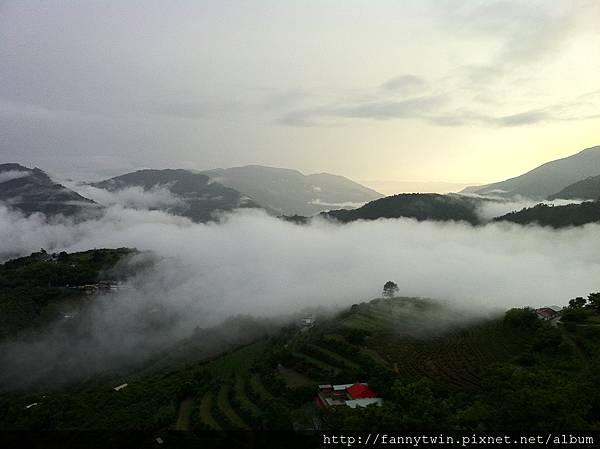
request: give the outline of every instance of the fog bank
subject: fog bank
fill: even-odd
[[[147,353],[189,335],[195,326],[205,327],[216,324],[231,315],[275,316],[294,312],[306,307],[348,305],[378,296],[384,283],[392,279],[399,285],[400,295],[442,299],[476,314],[525,305],[564,304],[571,298],[599,290],[600,268],[600,226],[595,224],[573,229],[555,230],[501,223],[477,227],[459,223],[419,222],[409,219],[394,219],[352,223],[341,225],[317,219],[307,226],[298,226],[269,216],[259,210],[245,210],[224,216],[219,223],[198,224],[157,211],[144,211],[111,206],[100,220],[76,223],[67,220],[48,222],[39,214],[28,218],[0,207],[0,257],[28,254],[43,247],[49,251],[77,251],[105,247],[133,247],[154,252],[156,259],[154,267],[132,280],[130,288],[109,301],[101,302],[92,311],[85,343],[69,341],[63,334],[49,331],[50,340],[19,347],[18,353],[53,360],[68,348],[69,355],[102,353],[104,358],[95,358],[96,362],[122,359],[132,352]],[[140,312],[149,308],[159,309],[159,321],[151,326],[144,326],[139,319]]]

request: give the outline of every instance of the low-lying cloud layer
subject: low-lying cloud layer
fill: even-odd
[[[524,305],[565,304],[570,298],[598,290],[600,275],[600,226],[595,224],[568,230],[555,230],[519,226],[505,223],[476,227],[460,223],[417,222],[408,218],[338,225],[316,219],[308,226],[297,226],[254,210],[243,210],[223,217],[221,223],[199,224],[161,212],[134,210],[112,205],[101,219],[82,223],[60,222],[48,223],[40,216],[24,217],[0,207],[0,257],[27,254],[42,247],[50,251],[77,251],[91,248],[128,246],[151,251],[158,257],[153,269],[132,281],[132,287],[108,302],[99,302],[89,323],[86,344],[69,341],[64,335],[52,330],[52,351],[41,341],[18,347],[18,354],[50,354],[50,361],[67,348],[69,356],[97,354],[101,361],[122,359],[130,352],[149,353],[190,334],[194,327],[213,325],[232,315],[274,316],[298,311],[306,307],[348,305],[378,296],[385,281],[393,280],[398,283],[401,295],[439,298],[479,314]],[[149,328],[140,324],[139,312],[158,307],[160,320]]]
[[[67,186],[81,195],[105,206],[119,205],[124,207],[136,209],[157,209],[183,205],[183,201],[169,190],[168,186],[156,186],[150,189],[144,189],[138,186],[132,186],[114,191],[98,188],[90,185],[78,183],[66,183]]]
[[[525,208],[530,208],[540,204],[559,206],[563,206],[569,204],[580,204],[584,200],[558,199],[550,201],[543,201],[533,200],[526,197],[518,196],[508,199],[502,197],[484,196],[473,194],[464,194],[464,195],[484,200],[479,203],[476,210],[477,215],[482,222],[488,222],[496,218],[512,212],[519,211]]]
[[[30,172],[26,171],[16,170],[8,170],[1,173],[0,174],[0,183],[8,182],[8,181],[12,180],[26,177],[30,175]]]

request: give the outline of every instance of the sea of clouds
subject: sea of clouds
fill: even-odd
[[[4,344],[0,361],[13,380],[23,369],[42,375],[59,360],[70,359],[69,372],[84,377],[132,354],[148,356],[190,335],[194,328],[214,325],[233,315],[246,314],[259,317],[279,316],[318,306],[341,307],[379,296],[384,283],[391,279],[399,285],[400,295],[441,299],[474,315],[504,310],[512,306],[564,304],[571,298],[600,290],[600,225],[594,224],[563,230],[499,223],[474,227],[468,224],[452,222],[420,222],[410,219],[390,219],[357,222],[341,225],[318,219],[301,226],[278,219],[258,210],[242,210],[222,216],[219,222],[200,224],[159,211],[141,210],[112,204],[99,219],[80,222],[63,219],[48,220],[42,215],[25,216],[0,206],[0,259],[6,259],[40,250],[73,252],[95,248],[133,247],[150,252],[155,263],[131,281],[130,288],[103,301],[96,301],[86,321],[85,337],[75,340],[59,328],[50,328],[34,340]],[[140,326],[139,317],[151,308],[158,309],[165,318],[154,327]]]

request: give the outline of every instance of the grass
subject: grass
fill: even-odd
[[[329,364],[323,361],[309,355],[299,352],[294,351],[292,354],[297,357],[303,359],[309,363],[322,369],[326,371],[330,371],[334,373],[339,373],[340,369]]]
[[[192,398],[187,398],[181,402],[179,409],[178,417],[177,421],[175,425],[175,430],[182,431],[186,431],[190,430],[190,423],[191,413],[194,407],[194,402]]]
[[[283,379],[289,388],[297,388],[310,385],[316,385],[317,382],[302,374],[292,369],[285,368],[280,370],[280,375]]]
[[[248,374],[255,361],[259,359],[268,343],[266,340],[262,340],[224,355],[214,360],[206,366],[206,370],[217,379],[229,379],[234,380],[235,377]]]
[[[231,406],[228,398],[230,389],[230,385],[223,385],[220,390],[217,397],[217,405],[227,420],[232,424],[234,428],[242,430],[250,430],[250,428],[239,416],[234,410]]]
[[[234,385],[234,391],[235,395],[241,406],[245,407],[253,413],[257,415],[260,413],[260,409],[254,402],[250,400],[246,392],[246,382],[247,378],[238,377]]]
[[[264,401],[272,401],[273,397],[266,389],[262,383],[259,375],[255,373],[250,378],[250,383],[249,381],[250,386],[255,393]]]
[[[354,369],[360,369],[359,365],[352,361],[330,350],[316,344],[310,344],[310,347],[317,351],[317,352],[322,354],[328,359],[332,359],[344,365]]]
[[[221,426],[217,422],[214,418],[211,411],[213,406],[213,399],[211,391],[206,392],[202,399],[199,410],[200,416],[201,421],[207,426],[213,430],[222,430]]]

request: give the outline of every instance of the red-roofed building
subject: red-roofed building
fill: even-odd
[[[377,397],[377,393],[373,390],[365,383],[356,383],[345,389],[352,399],[358,399],[373,398]]]
[[[382,399],[377,397],[377,393],[373,390],[365,383],[356,383],[352,384],[330,385],[319,385],[319,392],[317,398],[318,405],[327,408],[332,406],[345,405],[352,408],[363,407],[373,404],[381,405]]]
[[[560,315],[559,311],[557,307],[543,307],[535,310],[537,317],[545,321],[550,320]]]

